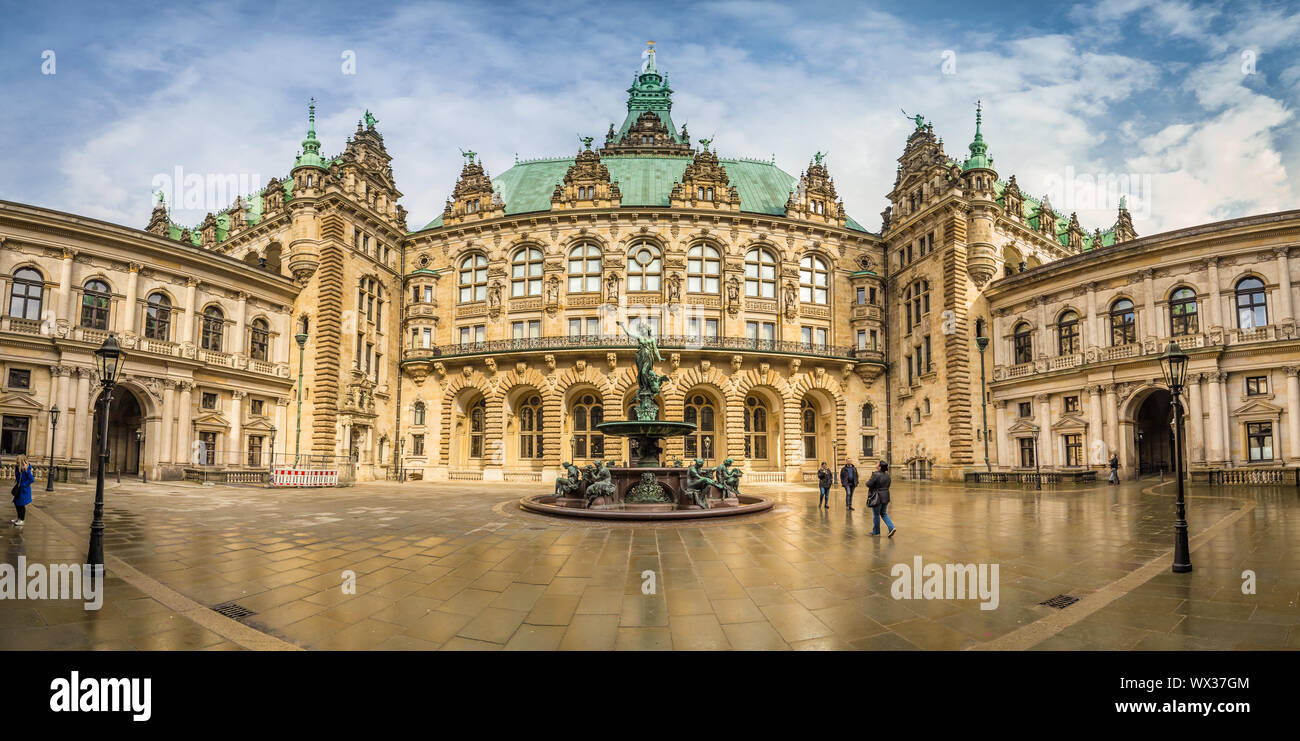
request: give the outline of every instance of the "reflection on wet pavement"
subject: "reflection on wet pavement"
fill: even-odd
[[[1158,558],[1168,562],[1173,541],[1173,486],[1152,481],[1042,491],[897,482],[890,513],[900,529],[894,538],[872,537],[870,510],[818,509],[815,488],[796,485],[752,486],[778,502],[776,511],[729,522],[638,525],[559,521],[521,512],[509,501],[548,488],[537,484],[377,483],[332,490],[271,490],[248,487],[205,487],[180,483],[111,485],[106,498],[106,552],[204,606],[234,602],[256,613],[241,622],[302,647],[314,649],[711,650],[965,649],[992,641],[1057,612],[1038,603],[1062,593],[1084,598]],[[1300,496],[1294,488],[1192,488],[1188,514],[1194,536],[1234,513],[1239,516],[1193,552],[1194,573],[1180,575],[1164,570],[1074,623],[1034,640],[1034,649],[1213,649],[1300,648]],[[171,611],[110,571],[104,608],[90,613],[73,601],[0,601],[0,649],[238,649],[240,645]],[[928,564],[998,564],[998,608],[981,611],[979,599],[894,599],[892,569],[919,556]],[[0,530],[5,562],[79,562],[86,544],[65,542],[36,516],[24,528]],[[93,493],[89,487],[69,487],[37,498],[36,507],[75,534],[88,532]],[[1255,573],[1255,594],[1242,594],[1243,570]],[[355,575],[355,594],[344,591],[346,571]]]

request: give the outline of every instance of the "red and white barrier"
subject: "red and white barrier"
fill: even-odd
[[[271,485],[278,487],[329,487],[338,486],[340,472],[336,469],[305,468],[287,467],[276,467],[271,470]]]

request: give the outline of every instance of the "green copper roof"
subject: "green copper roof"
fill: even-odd
[[[1040,228],[1040,216],[1042,205],[1038,199],[1022,194],[1021,215],[1031,227],[1036,230]],[[1115,241],[1114,226],[1102,232],[1100,245],[1094,244],[1095,240],[1092,234],[1085,233],[1082,239],[1083,251],[1089,251],[1102,247],[1113,245]],[[1068,234],[1069,218],[1060,214],[1056,214],[1054,234],[1057,241],[1064,246],[1069,244]],[[1007,183],[998,179],[994,185],[996,201],[1005,208],[1006,204],[1003,194]]]
[[[652,46],[647,52],[647,60],[644,66],[637,74],[632,85],[628,90],[627,115],[614,140],[619,140],[645,111],[652,111],[656,113],[674,140],[680,143],[689,143],[682,140],[680,135],[671,118],[671,89],[668,85],[667,77],[657,70],[655,59],[655,51]]]
[[[623,206],[667,207],[674,182],[680,182],[691,157],[609,155],[601,158],[601,163],[608,168],[611,180],[619,182]],[[499,190],[505,202],[507,215],[549,211],[555,185],[562,181],[574,157],[522,161],[492,179],[494,187]],[[743,212],[783,216],[789,195],[797,186],[799,180],[769,162],[755,160],[719,158],[719,162],[726,168],[731,184],[737,188]],[[845,226],[856,231],[868,231],[849,217]],[[423,228],[428,229],[442,226],[440,216]]]
[[[320,142],[317,138],[314,126],[315,120],[315,107],[313,97],[309,106],[309,128],[306,138],[302,141],[303,151],[295,158],[294,168],[305,166],[310,166],[324,168],[326,164],[325,159],[320,156]]]
[[[962,167],[963,171],[978,168],[993,169],[993,159],[987,155],[988,148],[983,139],[981,131],[982,113],[981,105],[977,102],[977,108],[976,127],[974,139],[969,146],[971,156],[964,162]]]

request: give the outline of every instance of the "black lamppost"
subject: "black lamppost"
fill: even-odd
[[[267,462],[267,468],[274,468],[274,452],[275,438],[277,430],[274,425],[271,425],[269,431],[270,436],[269,449],[269,459]]]
[[[145,436],[144,429],[140,427],[136,430],[135,435],[137,442],[137,468],[143,482],[145,478],[145,473],[143,465],[143,455]]]
[[[53,484],[55,467],[54,464],[54,440],[60,411],[56,403],[52,407],[49,412],[51,426],[50,441],[50,455],[47,480],[45,491],[49,492],[54,490]]]
[[[95,354],[98,360],[102,387],[99,403],[100,424],[99,429],[100,449],[98,454],[99,460],[96,476],[96,490],[94,510],[87,560],[88,565],[102,568],[104,563],[103,548],[103,500],[105,467],[109,458],[108,434],[109,426],[109,408],[111,395],[124,355],[114,336],[109,335]]]
[[[986,465],[986,472],[991,473],[991,467],[989,453],[987,414],[987,396],[985,374],[985,351],[989,343],[989,338],[984,336],[976,336],[975,341],[980,354],[981,376],[981,388],[982,434],[984,445],[984,461]]]
[[[1186,573],[1192,571],[1188,538],[1188,527],[1185,511],[1183,463],[1183,419],[1180,396],[1186,381],[1189,356],[1181,350],[1176,342],[1170,341],[1160,361],[1165,381],[1171,393],[1175,427],[1174,464],[1177,488],[1175,532],[1175,544],[1172,571],[1176,573]]]
[[[308,339],[308,335],[303,331],[295,335],[295,339],[300,349],[298,382],[297,395],[297,412],[295,446],[295,455],[294,466],[298,464],[300,450],[301,428],[301,409],[303,382],[303,375],[304,371],[303,366],[304,361],[305,345]]]
[[[1033,453],[1035,468],[1035,482],[1037,491],[1042,489],[1040,462],[1039,459],[1039,444],[1040,428],[1034,425],[1031,429],[1032,438],[1034,442]]]

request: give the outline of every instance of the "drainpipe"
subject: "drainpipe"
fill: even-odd
[[[891,332],[890,310],[892,293],[889,289],[889,280],[881,282],[881,295],[883,320],[882,325],[883,345],[885,349],[885,367],[884,372],[886,397],[885,402],[885,418],[886,424],[885,459],[893,470],[892,441],[892,373],[893,363],[889,355]],[[886,250],[885,266],[888,266],[888,255]]]

